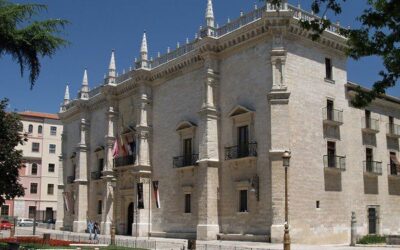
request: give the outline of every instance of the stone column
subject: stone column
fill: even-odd
[[[102,220],[100,225],[102,234],[110,235],[111,231],[111,227],[114,220],[114,212],[113,214],[115,197],[114,189],[112,185],[113,178],[115,178],[113,169],[114,167],[113,149],[116,138],[115,129],[116,112],[114,107],[111,103],[108,108],[106,121],[107,123],[107,135],[105,136],[106,150],[106,157],[104,169],[102,173],[104,181],[104,187],[102,203]]]
[[[218,80],[218,62],[214,55],[205,54],[205,75],[203,104],[199,113],[201,117],[199,127],[199,162],[197,182],[196,188],[198,193],[198,213],[197,240],[212,240],[216,239],[219,232],[218,211],[217,191],[219,184],[218,169],[219,165],[218,132],[217,92]]]
[[[149,175],[147,176],[136,176],[135,180],[135,184],[134,215],[134,221],[132,227],[132,236],[147,237],[149,232],[151,232],[151,221],[149,221],[151,214],[151,203],[149,202],[151,198],[151,179]],[[137,183],[143,183],[143,202],[144,208],[140,209],[138,207],[138,192]]]
[[[88,160],[87,152],[88,150],[86,138],[86,134],[88,130],[88,125],[86,119],[82,117],[80,127],[80,142],[77,147],[77,164],[77,170],[75,182],[76,188],[75,211],[75,215],[73,223],[73,232],[84,232],[87,226],[88,199],[88,184],[87,175],[88,169],[87,158]]]
[[[63,193],[64,193],[64,172],[63,164],[64,158],[62,154],[59,157],[58,178],[57,200],[57,204],[56,219],[55,229],[60,230],[62,230],[64,225],[64,197]],[[62,141],[64,136],[65,135],[62,135]]]

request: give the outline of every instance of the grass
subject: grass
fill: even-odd
[[[356,242],[359,244],[373,244],[384,243],[386,242],[386,238],[385,236],[375,235],[368,235],[364,236]]]

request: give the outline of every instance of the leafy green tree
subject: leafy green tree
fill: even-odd
[[[25,136],[19,131],[22,131],[22,124],[20,121],[18,114],[5,112],[9,100],[5,99],[0,101],[0,205],[4,203],[5,199],[12,199],[18,196],[24,196],[24,188],[19,182],[19,169],[21,168],[22,160],[22,150],[16,150],[16,146],[23,143]]]
[[[52,57],[59,48],[68,44],[66,40],[58,36],[63,28],[68,23],[66,20],[54,19],[39,21],[32,19],[42,11],[48,10],[46,5],[38,4],[17,4],[11,3],[6,0],[0,0],[0,59],[4,54],[9,54],[20,65],[21,77],[27,67],[30,73],[29,78],[31,89],[33,87],[39,75],[41,67],[40,57]]]
[[[400,0],[366,0],[366,7],[361,15],[356,18],[361,24],[359,28],[340,29],[341,34],[347,37],[349,47],[347,51],[348,56],[356,60],[364,57],[373,56],[377,56],[381,58],[385,69],[379,72],[381,79],[374,83],[371,92],[363,92],[360,87],[356,96],[352,103],[357,107],[363,107],[369,104],[373,100],[383,94],[385,94],[387,89],[395,86],[400,76]],[[342,10],[342,4],[347,0],[311,0],[311,8],[316,15],[325,16],[329,11],[335,15],[339,15]],[[331,23],[330,19],[321,18],[309,21],[300,21],[303,28],[311,30],[313,39],[319,39],[320,35]],[[280,5],[282,0],[268,0],[275,4]]]

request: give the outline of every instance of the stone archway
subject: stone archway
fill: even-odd
[[[132,202],[130,203],[129,203],[127,211],[127,235],[132,235],[132,226],[134,218],[133,211],[134,213],[134,203]]]

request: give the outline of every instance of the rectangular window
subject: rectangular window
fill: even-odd
[[[49,153],[51,154],[55,154],[56,152],[56,145],[54,144],[49,144]]]
[[[249,134],[248,127],[247,125],[245,126],[238,127],[238,157],[243,157],[248,156],[249,150],[249,146],[248,148],[249,142]]]
[[[4,205],[1,206],[1,216],[8,216],[9,214],[9,205],[4,204]]]
[[[328,163],[328,167],[330,167],[335,168],[336,166],[336,143],[331,141],[328,141],[327,144],[327,149]]]
[[[50,163],[49,165],[48,163],[48,172],[55,172],[55,164]]]
[[[331,59],[329,58],[325,58],[325,63],[326,75],[326,79],[332,80],[332,66]]]
[[[31,175],[37,175],[38,171],[38,165],[36,163],[32,163],[31,168]]]
[[[53,195],[54,193],[54,184],[48,184],[47,189],[47,194],[49,195]]]
[[[97,212],[98,214],[102,214],[102,200],[100,200],[98,201]]]
[[[371,148],[366,148],[366,170],[371,172],[372,170],[373,172],[373,149]]]
[[[334,121],[334,102],[331,100],[327,100],[327,119],[332,121],[333,119]]]
[[[37,194],[37,190],[38,184],[36,183],[31,183],[30,186],[30,193],[33,194]]]
[[[191,213],[191,194],[185,194],[185,213]]]
[[[248,211],[247,196],[247,190],[240,190],[239,193],[239,212],[246,212]]]
[[[391,134],[395,134],[394,123],[394,118],[390,116],[389,117],[389,133]]]
[[[103,171],[104,169],[104,160],[105,159],[102,158],[98,159],[98,169],[99,171]]]
[[[35,216],[36,211],[36,207],[34,206],[29,206],[28,211],[29,209],[28,213],[28,217],[30,218],[34,218]]]
[[[183,151],[184,155],[184,162],[185,166],[193,165],[191,164],[192,152],[192,139],[190,138],[187,139],[184,139],[184,147]]]
[[[32,145],[32,152],[39,152],[40,144],[35,142],[33,142]]]
[[[396,153],[394,152],[390,152],[390,175],[398,175],[398,161],[396,155]]]
[[[368,128],[371,128],[371,112],[369,110],[365,110],[365,124],[366,126],[364,127]]]
[[[50,134],[52,135],[56,135],[57,133],[57,127],[53,126],[51,126],[50,129]]]

